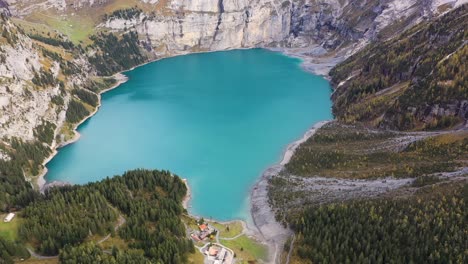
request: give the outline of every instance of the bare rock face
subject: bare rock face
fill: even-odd
[[[266,0],[208,0],[184,1],[174,0],[167,3],[165,7],[165,16],[158,14],[151,16],[142,14],[137,18],[131,20],[119,19],[110,19],[102,26],[118,32],[134,26],[139,34],[146,37],[146,41],[151,43],[154,51],[161,56],[166,56],[191,52],[202,51],[223,50],[237,48],[247,48],[265,46],[281,42],[289,36],[290,14],[290,3],[282,4],[278,1]]]
[[[13,138],[29,141],[37,139],[34,130],[45,122],[49,122],[58,128],[64,123],[66,108],[71,95],[66,93],[61,92],[59,83],[43,86],[36,85],[34,79],[42,72],[50,72],[52,78],[56,78],[60,70],[60,64],[44,56],[39,46],[8,20],[1,20],[0,29],[2,37],[2,42],[0,49],[0,139],[7,141]],[[60,96],[64,102],[62,106],[52,103],[52,98]],[[70,82],[80,84],[84,77],[71,76]],[[5,156],[0,154],[0,158]],[[67,82],[66,86],[70,86]]]
[[[318,45],[329,51],[352,47],[354,52],[363,47],[370,41],[379,38],[389,38],[426,18],[443,13],[467,1],[463,0],[448,1],[440,0],[410,0],[406,1],[390,0],[343,1],[338,0],[213,0],[167,0],[161,11],[151,15],[143,13],[131,20],[111,18],[100,26],[116,31],[123,31],[135,27],[144,42],[149,44],[157,56],[168,56],[199,51],[223,50],[237,48],[268,47],[305,48]],[[160,1],[140,0],[143,2],[161,5]]]
[[[0,0],[0,13],[1,13],[7,16],[11,16],[11,12],[10,12],[8,3],[4,0]]]
[[[130,18],[110,18],[98,27],[120,32],[136,29],[146,48],[152,50],[156,56],[169,56],[194,52],[232,49],[237,48],[270,47],[305,48],[318,45],[329,51],[351,47],[353,52],[363,47],[370,41],[378,38],[383,39],[389,38],[424,19],[439,15],[468,1],[468,0],[368,0],[361,1],[349,0],[146,0],[138,0],[148,7],[138,16]],[[56,9],[59,15],[66,15],[67,11],[102,7],[112,5],[117,0],[0,0],[9,2],[13,14],[19,16],[38,10]]]
[[[8,138],[18,136],[26,140],[34,139],[33,130],[36,126],[37,120],[40,120],[47,115],[48,105],[47,95],[42,91],[37,91],[29,84],[35,72],[41,69],[38,52],[33,47],[32,41],[23,35],[16,32],[16,28],[9,22],[5,22],[2,28],[2,32],[7,36],[11,43],[2,45],[2,62],[0,65],[0,73],[2,84],[0,87],[0,107],[2,114],[0,117],[0,125],[2,128],[0,131],[0,138]]]
[[[306,47],[310,45],[319,43],[325,48],[332,50],[339,48],[347,42],[360,43],[361,48],[370,41],[378,38],[383,39],[390,38],[425,19],[442,14],[468,1],[464,0],[453,1],[435,0],[424,1],[420,0],[367,0],[363,1],[319,0],[299,0],[292,1],[291,18],[291,38],[289,42],[290,46],[299,46]]]

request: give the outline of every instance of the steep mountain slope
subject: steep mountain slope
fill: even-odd
[[[176,0],[167,1],[115,0],[87,1],[70,0],[9,0],[13,14],[27,21],[39,23],[60,31],[76,41],[86,41],[86,37],[91,34],[96,26],[104,30],[121,31],[135,30],[139,33],[139,38],[147,49],[151,49],[156,56],[166,56],[197,51],[203,51],[262,46],[308,47],[317,43],[326,49],[334,50],[339,47],[343,48],[361,42],[360,47],[371,39],[389,37],[426,18],[438,15],[465,2],[465,0],[447,1],[428,1],[414,0],[402,2],[394,0],[390,1],[369,0],[363,1],[352,1],[296,0],[292,1],[274,0],[203,0],[192,1]]]
[[[375,43],[354,55],[334,69],[331,73],[332,80],[338,86],[333,95],[334,103],[334,112],[338,119],[348,122],[360,121],[369,123],[374,126],[395,128],[404,130],[446,128],[465,123],[468,118],[468,78],[467,74],[468,48],[467,44],[468,6],[464,5],[456,10],[431,23],[423,23],[400,36],[383,43]]]
[[[65,118],[65,110],[62,106],[67,104],[70,98],[66,90],[74,84],[78,87],[85,86],[87,79],[81,70],[90,66],[88,62],[73,54],[73,48],[65,48],[61,45],[68,43],[60,38],[54,39],[56,43],[47,43],[32,39],[24,34],[23,30],[5,18],[2,25],[2,50],[0,70],[2,85],[0,92],[2,96],[1,106],[4,112],[1,118],[2,130],[2,137],[9,138],[17,136],[25,140],[32,140],[38,137],[34,130],[42,124],[51,123],[55,127],[62,125]]]
[[[69,43],[58,36],[53,37],[55,41],[46,43],[34,40],[27,36],[22,29],[13,24],[6,15],[2,14],[0,29],[1,33],[0,42],[0,73],[0,112],[1,139],[0,146],[0,208],[5,209],[12,205],[18,205],[26,203],[33,193],[23,179],[38,175],[42,168],[41,164],[57,144],[69,136],[71,123],[68,119],[76,117],[80,120],[84,117],[68,110],[72,104],[77,108],[88,111],[82,101],[78,96],[74,100],[72,90],[82,94],[86,93],[91,96],[92,92],[85,91],[86,84],[90,81],[82,70],[89,68],[89,63],[78,55],[73,55],[73,48],[64,48]]]

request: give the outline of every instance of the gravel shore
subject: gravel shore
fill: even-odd
[[[270,178],[279,174],[283,170],[284,165],[288,163],[299,145],[315,134],[315,131],[330,121],[324,121],[316,124],[304,134],[302,138],[290,144],[286,149],[280,162],[277,164],[267,169],[262,175],[251,191],[251,214],[254,226],[258,231],[260,237],[258,237],[268,245],[270,257],[270,263],[279,263],[284,244],[289,237],[294,233],[291,230],[286,228],[276,221],[275,215],[270,206],[268,200],[268,182]]]

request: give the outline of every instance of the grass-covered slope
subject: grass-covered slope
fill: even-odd
[[[334,113],[339,120],[349,123],[358,121],[363,122],[376,126],[394,128],[404,130],[434,129],[452,127],[463,122],[467,119],[468,79],[467,71],[468,51],[466,40],[468,36],[467,28],[468,24],[468,3],[441,17],[429,22],[424,22],[416,26],[397,37],[382,43],[377,42],[367,47],[333,69],[330,74],[333,82],[337,87],[333,96],[334,105],[333,109]]]
[[[372,131],[360,126],[345,125],[335,122],[329,124],[322,128],[312,137],[300,146],[286,167],[289,174],[308,177],[316,176],[361,179],[389,177],[403,178],[423,176],[432,173],[453,171],[458,168],[468,166],[468,131],[461,131],[454,133],[433,133],[429,134],[421,133],[417,134],[381,131],[377,130]]]

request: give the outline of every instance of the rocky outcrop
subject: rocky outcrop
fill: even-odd
[[[467,124],[468,116],[468,100],[454,100],[444,104],[434,104],[418,107],[408,107],[408,111],[418,120],[420,120],[426,124],[430,124],[436,122],[440,119],[445,118],[456,118],[458,122],[462,126],[468,127],[468,122]]]
[[[83,84],[87,79],[82,73],[69,75],[66,82],[58,81],[59,75],[63,75],[60,62],[45,55],[43,47],[27,36],[15,25],[7,19],[2,21],[0,28],[1,33],[0,60],[0,138],[6,142],[15,137],[25,142],[37,139],[36,129],[46,122],[53,124],[59,129],[64,123],[67,104],[71,97],[71,93],[65,92],[66,87]],[[85,68],[90,66],[86,61],[78,59],[72,62]],[[50,80],[47,84],[39,83],[43,74],[49,74]],[[52,102],[59,97],[62,103]]]
[[[3,0],[0,0],[0,13],[5,15],[7,16],[11,16],[11,12],[10,12],[8,3]]]

